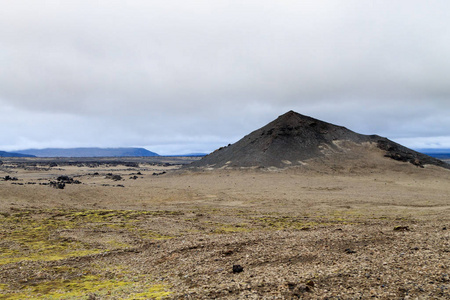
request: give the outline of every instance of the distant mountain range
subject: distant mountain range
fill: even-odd
[[[158,154],[143,148],[97,148],[55,148],[35,149],[31,149],[16,151],[15,152],[19,154],[26,155],[30,155],[38,157],[140,157],[159,156]]]
[[[446,149],[444,148],[442,149],[418,149],[417,151],[439,159],[450,159],[450,149]]]
[[[189,153],[187,154],[181,154],[169,155],[165,155],[163,156],[170,157],[202,157],[208,155],[208,153]]]
[[[0,151],[0,157],[36,157],[33,155],[29,155],[25,154],[17,153],[10,152]]]
[[[128,147],[116,148],[105,148],[92,147],[88,148],[55,148],[33,149],[20,150],[12,152],[0,151],[0,157],[141,157],[160,156],[159,154],[150,151],[144,148],[132,148]],[[443,149],[423,148],[421,149],[415,149],[419,152],[438,159],[450,159],[450,149]],[[207,153],[188,153],[190,154],[174,155],[167,155],[170,156],[195,156],[200,157],[208,155]]]

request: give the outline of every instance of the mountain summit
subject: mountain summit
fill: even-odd
[[[215,168],[230,167],[276,167],[281,168],[305,164],[311,159],[330,158],[336,161],[357,156],[364,159],[364,155],[376,151],[383,153],[387,157],[400,161],[409,162],[417,166],[422,166],[426,164],[431,164],[443,167],[450,168],[449,164],[402,146],[385,138],[375,135],[364,135],[356,133],[344,127],[335,125],[293,112],[289,111],[263,127],[249,134],[234,144],[220,148],[199,161],[192,163],[192,167],[211,167]]]

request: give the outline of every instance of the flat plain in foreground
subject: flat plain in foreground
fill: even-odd
[[[450,299],[450,171],[428,165],[424,169],[394,161],[394,167],[376,166],[320,168],[313,170],[306,168],[263,170],[254,169],[201,171],[179,170],[180,166],[190,160],[171,158],[170,162],[135,161],[126,163],[101,160],[70,163],[32,160],[4,160],[0,170],[0,269],[0,299],[150,299],[154,298],[195,299],[368,299]],[[233,272],[233,265],[241,265],[243,272]],[[65,182],[63,190],[57,186],[58,181]]]

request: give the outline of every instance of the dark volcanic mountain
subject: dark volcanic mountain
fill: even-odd
[[[353,151],[362,157],[370,152],[379,151],[387,157],[400,161],[409,162],[418,166],[429,164],[450,168],[450,165],[439,160],[407,148],[380,136],[374,135],[364,135],[356,133],[344,127],[338,126],[290,111],[265,126],[251,133],[232,145],[220,148],[197,162],[192,163],[191,167],[211,167],[215,168],[228,167],[276,167],[281,168],[305,164],[308,160],[327,157],[337,160],[350,158]]]
[[[22,154],[33,155],[39,157],[137,157],[160,156],[153,152],[147,150],[143,148],[47,148],[45,149],[30,149],[18,151],[17,152]]]

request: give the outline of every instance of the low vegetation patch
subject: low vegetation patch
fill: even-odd
[[[122,248],[132,247],[133,245],[148,239],[166,239],[171,237],[145,228],[145,223],[147,219],[166,212],[132,211],[102,210],[67,211],[57,210],[51,210],[29,211],[25,210],[12,213],[5,213],[0,216],[0,234],[2,238],[0,244],[0,265],[24,261],[51,261],[74,257],[96,254]]]
[[[0,282],[0,299],[94,299],[106,297],[125,299],[162,299],[170,294],[168,287],[161,283],[155,284],[148,275],[142,275],[138,278],[132,276],[132,272],[115,264],[113,273],[105,267],[100,266],[72,264],[70,259],[77,261],[87,256],[91,262],[95,256],[126,250],[132,250],[146,241],[167,239],[172,237],[145,228],[151,218],[174,214],[171,212],[157,211],[79,210],[24,210],[0,214],[0,268],[20,269],[24,266],[41,265],[31,274],[23,274],[2,278]]]
[[[286,216],[272,215],[260,217],[254,217],[253,219],[254,225],[268,229],[283,230],[287,229],[302,230],[308,230],[317,227],[340,225],[354,224],[356,218],[354,215],[346,214],[340,212],[336,212],[331,214],[322,216],[307,216],[301,217]]]
[[[10,290],[3,284],[4,293],[0,294],[0,299],[57,299],[97,299],[101,298],[122,299],[163,299],[171,294],[169,287],[164,284],[152,284],[149,278],[139,278],[139,280],[122,280],[108,279],[93,275],[88,275],[70,279],[59,279],[42,282],[35,284],[26,285],[22,288],[16,291]]]

